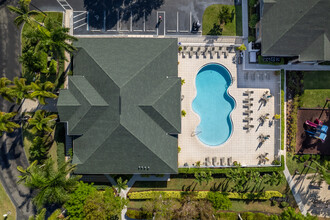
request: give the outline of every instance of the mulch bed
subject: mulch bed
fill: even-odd
[[[330,131],[328,131],[327,137],[324,143],[321,142],[321,140],[316,139],[306,135],[305,128],[306,125],[304,124],[306,120],[308,120],[314,122],[315,119],[318,118],[321,113],[322,109],[313,110],[301,109],[298,112],[297,128],[296,151],[297,154],[313,154],[330,155]],[[329,128],[330,126],[330,117],[329,113],[330,113],[329,109],[324,110],[324,111],[320,120],[322,121],[325,126],[326,124]]]

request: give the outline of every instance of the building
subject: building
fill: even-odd
[[[73,163],[77,165],[76,174],[132,174],[136,173],[149,174],[172,174],[178,172],[178,143],[177,136],[181,131],[181,81],[178,75],[178,48],[177,39],[125,38],[81,38],[75,45],[78,49],[73,58],[73,75],[68,77],[68,88],[60,91],[57,107],[61,121],[67,124],[67,134],[73,138]]]
[[[330,7],[330,0],[324,0],[261,0],[260,5],[260,21],[256,26],[257,42],[261,42],[261,54],[264,56],[273,56],[292,57],[297,56],[299,62],[311,62],[330,61],[330,27],[329,25],[330,15],[329,11]]]

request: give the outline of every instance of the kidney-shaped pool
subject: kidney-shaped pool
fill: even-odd
[[[197,94],[192,103],[192,108],[200,116],[200,122],[195,132],[202,143],[211,146],[217,146],[225,143],[230,136],[233,129],[231,117],[230,115],[235,106],[235,100],[228,94],[227,89],[231,85],[232,81],[231,75],[227,69],[221,65],[217,64],[208,64],[198,71],[196,78],[196,84]]]

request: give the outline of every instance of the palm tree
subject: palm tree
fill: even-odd
[[[39,46],[46,48],[46,51],[50,51],[53,55],[57,62],[57,74],[59,70],[59,60],[62,59],[66,60],[65,56],[64,51],[71,53],[76,49],[71,43],[72,41],[76,41],[79,39],[68,34],[70,29],[69,28],[65,28],[60,25],[54,21],[50,20],[48,20],[48,21],[45,25],[45,27],[38,26],[38,31],[40,39],[39,45],[40,43],[41,45]]]
[[[123,182],[121,177],[120,176],[117,180],[117,185],[115,187],[117,190],[118,194],[122,193],[121,192],[121,190],[126,190],[128,186],[127,185],[128,180],[126,180]]]
[[[51,92],[55,87],[55,85],[49,81],[47,81],[43,83],[40,82],[40,80],[36,80],[36,81],[31,83],[31,88],[33,91],[34,92],[30,93],[31,98],[36,98],[38,99],[40,104],[44,105],[46,104],[45,99],[46,98],[57,98],[57,95],[56,95]]]
[[[205,181],[208,186],[209,182],[213,180],[212,173],[210,170],[208,173],[207,173],[203,171],[199,173],[197,172],[196,171],[194,175],[195,177],[197,182],[198,182],[201,186],[204,181]]]
[[[16,98],[16,103],[17,105],[21,104],[24,99],[26,98],[30,98],[29,92],[30,90],[30,86],[28,85],[26,85],[26,80],[25,78],[21,78],[15,77],[14,80],[14,85],[11,85],[9,86],[10,90],[10,94],[11,96]]]
[[[21,126],[10,120],[18,113],[14,112],[7,113],[3,112],[0,112],[0,136],[2,136],[4,132],[9,132],[7,133],[13,132],[15,128],[19,128]]]
[[[231,13],[229,11],[229,7],[227,6],[222,6],[219,12],[219,13],[218,17],[220,21],[220,25],[225,24],[226,24],[231,21],[231,17],[232,17]]]
[[[13,82],[12,81],[5,77],[1,77],[3,78],[0,78],[0,95],[6,100],[10,102],[14,102],[13,98],[11,94],[10,89],[8,86],[9,85]]]
[[[64,203],[69,197],[69,193],[73,192],[76,188],[78,181],[82,176],[73,175],[68,177],[68,175],[74,171],[76,165],[71,165],[70,161],[58,165],[58,169],[54,169],[54,163],[52,159],[48,159],[44,164],[40,166],[34,161],[27,169],[25,169],[19,166],[17,168],[22,174],[19,179],[18,183],[24,183],[24,185],[32,189],[36,189],[36,195],[33,199],[34,203],[37,207],[39,209],[47,205],[60,205]]]
[[[8,7],[10,11],[15,13],[18,15],[15,19],[14,22],[17,26],[18,28],[24,22],[30,25],[33,23],[31,22],[35,22],[39,24],[33,17],[33,16],[41,14],[42,16],[43,14],[37,11],[33,10],[31,10],[30,12],[29,7],[31,0],[20,0],[18,4],[20,5],[17,7],[12,6],[8,6]]]
[[[212,173],[210,170],[205,176],[204,178],[206,182],[206,186],[207,184],[208,186],[209,182],[213,181]]]
[[[33,134],[37,134],[38,132],[43,133],[51,133],[53,130],[53,126],[54,126],[56,122],[57,116],[56,114],[51,114],[53,115],[46,116],[46,111],[41,110],[37,110],[39,111],[36,111],[33,117],[28,120],[29,124],[32,128],[31,131]]]

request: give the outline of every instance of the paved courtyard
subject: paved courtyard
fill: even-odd
[[[221,166],[220,158],[224,158],[224,166],[231,165],[235,160],[245,166],[255,166],[259,164],[258,155],[267,153],[268,160],[265,165],[269,165],[279,153],[279,149],[276,148],[275,142],[279,140],[275,136],[275,121],[268,120],[261,126],[258,119],[261,115],[268,113],[270,119],[275,115],[275,100],[279,98],[279,76],[275,75],[273,71],[248,72],[243,72],[240,65],[235,65],[238,53],[234,51],[230,51],[226,59],[223,55],[211,57],[209,54],[205,57],[187,56],[179,55],[179,76],[186,81],[182,88],[182,108],[187,112],[186,116],[182,118],[182,132],[179,136],[179,144],[181,151],[179,154],[179,167],[186,165],[191,166],[200,160],[202,166],[208,156],[212,165],[212,158],[216,156],[216,162],[213,166]],[[233,130],[232,134],[224,144],[217,146],[210,147],[201,142],[196,134],[196,129],[200,122],[199,116],[192,110],[192,102],[196,96],[195,79],[198,72],[201,67],[209,63],[218,63],[226,67],[231,73],[234,81],[227,91],[236,100],[236,108],[231,112],[231,117],[233,124]],[[249,123],[255,127],[248,132],[243,128],[246,123],[243,119],[247,116],[242,113],[247,110],[243,106],[243,100],[248,97],[244,94],[247,90],[254,91],[249,98],[253,98],[251,110],[254,112],[249,116],[254,119]],[[266,92],[274,95],[265,106],[259,103],[259,98]],[[261,134],[271,136],[260,146],[258,136]],[[188,43],[182,45],[189,45]]]

